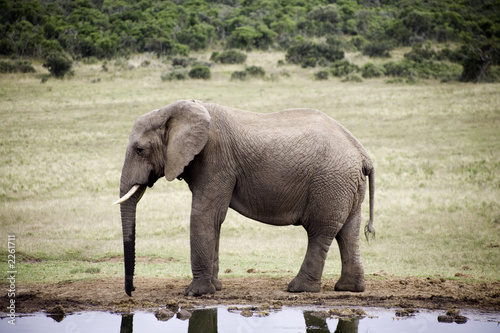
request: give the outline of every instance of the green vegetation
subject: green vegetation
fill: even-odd
[[[210,49],[275,50],[287,51],[287,60],[305,67],[324,66],[343,58],[343,53],[357,50],[370,57],[390,58],[394,49],[413,45],[428,41],[435,45],[449,45],[451,60],[463,67],[459,80],[477,82],[498,80],[497,70],[492,67],[500,65],[500,3],[496,1],[434,0],[426,1],[406,0],[402,1],[342,0],[333,1],[321,0],[296,0],[290,1],[268,0],[147,0],[135,1],[129,0],[107,1],[102,0],[54,1],[28,0],[23,1],[0,0],[0,55],[17,58],[45,59],[49,54],[65,52],[75,60],[90,58],[109,59],[147,52],[162,56],[188,56],[190,52]]]
[[[174,69],[162,73],[161,76],[161,80],[164,81],[183,80],[187,79],[188,77],[188,72],[186,69],[182,68],[174,68]]]
[[[457,272],[475,279],[499,280],[500,260],[500,131],[500,84],[441,83],[431,80],[419,81],[415,84],[385,83],[386,78],[360,80],[362,75],[344,62],[333,62],[327,70],[347,68],[345,79],[313,80],[315,69],[277,63],[285,57],[285,52],[253,52],[247,53],[246,65],[264,68],[267,78],[243,82],[230,82],[231,72],[246,68],[241,65],[217,65],[211,69],[211,81],[193,80],[162,81],[160,76],[173,62],[144,55],[74,66],[74,76],[41,84],[42,62],[32,62],[37,73],[13,73],[0,76],[0,221],[0,235],[16,234],[16,258],[19,283],[50,282],[123,276],[123,251],[119,208],[110,204],[117,199],[121,168],[130,131],[137,116],[182,98],[193,98],[259,112],[269,112],[298,107],[312,107],[323,111],[340,121],[361,141],[373,159],[376,167],[376,195],[375,226],[378,237],[369,244],[361,237],[361,252],[367,275],[384,271],[393,276],[436,276],[453,280]],[[161,179],[144,196],[138,207],[136,274],[140,277],[184,278],[190,276],[189,233],[190,192],[185,183],[177,180],[169,183]],[[302,227],[274,227],[251,221],[231,211],[222,228],[220,277],[243,277],[251,267],[260,274],[291,277],[298,271],[306,250],[307,236]],[[334,242],[329,253],[324,272],[325,279],[338,278],[341,269],[338,249]],[[360,53],[346,53],[344,60],[361,68],[365,61],[355,59]],[[390,62],[408,61],[404,55],[411,48],[394,52]],[[197,62],[205,62],[211,53],[192,53]],[[0,244],[0,255],[6,259],[7,243],[5,238]],[[367,220],[368,205],[365,201],[362,220]],[[376,67],[384,61],[371,59]],[[0,278],[6,278],[4,268]]]
[[[15,61],[0,61],[0,73],[17,73],[15,72],[26,73],[35,72],[35,70],[30,62],[26,60],[19,60]]]
[[[61,78],[65,76],[70,71],[72,66],[72,62],[65,54],[61,53],[51,53],[47,55],[43,67],[47,68],[51,74],[57,78]]]
[[[297,37],[287,51],[286,58],[289,63],[295,64],[299,64],[303,67],[316,67],[317,64],[322,65],[326,65],[330,63],[344,58],[344,52],[340,48],[340,44],[334,37],[328,37],[326,42],[320,43],[313,42],[306,40],[302,37]]]
[[[247,58],[247,54],[240,52],[236,50],[226,50],[221,53],[217,52],[213,52],[210,59],[216,63],[227,64],[241,64],[245,62]]]
[[[211,72],[209,67],[203,65],[197,64],[190,70],[188,74],[190,78],[195,79],[202,79],[207,80],[211,78]]]
[[[264,68],[260,66],[248,66],[250,67],[246,67],[244,71],[236,71],[231,74],[231,80],[238,80],[243,81],[247,79],[247,77],[256,78],[264,78],[266,73],[265,72]]]

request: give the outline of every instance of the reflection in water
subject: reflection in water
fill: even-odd
[[[197,310],[193,311],[192,315],[189,320],[188,333],[206,332],[207,333],[218,333],[217,318],[217,308],[213,308],[211,309],[205,309]]]
[[[133,314],[122,314],[122,318],[121,325],[120,333],[133,333]]]
[[[369,308],[370,315],[363,318],[343,319],[333,319],[329,318],[334,312],[345,313],[357,312],[344,309],[332,309],[326,312],[324,308],[311,308],[307,310],[295,308],[284,308],[279,311],[254,311],[247,308],[240,309],[218,308],[195,310],[190,317],[184,314],[184,309],[177,317],[171,316],[159,321],[156,315],[150,312],[138,312],[134,314],[120,314],[104,312],[85,312],[53,317],[54,313],[42,313],[31,315],[21,315],[17,318],[15,327],[8,323],[8,317],[0,315],[0,332],[24,333],[39,332],[85,332],[102,333],[115,332],[130,333],[143,331],[148,333],[181,332],[285,332],[293,333],[304,332],[347,333],[361,331],[381,332],[385,333],[414,332],[427,332],[450,333],[467,332],[498,333],[500,318],[499,312],[478,312],[474,310],[464,311],[463,315],[467,317],[466,321],[443,323],[440,319],[443,315],[443,311],[431,311],[421,310],[413,316],[395,320],[395,309],[385,309]]]
[[[314,316],[313,313],[306,311],[303,312],[306,325],[306,333],[330,333],[327,323],[325,318]],[[357,333],[358,331],[359,319],[353,318],[349,320],[338,319],[339,321],[335,333]]]
[[[200,332],[207,333],[218,333],[218,323],[217,308],[206,309],[194,310],[189,320],[188,333],[196,333]],[[310,311],[303,311],[307,333],[334,333],[330,332],[325,318],[316,316]],[[345,320],[339,319],[335,333],[357,333],[358,331],[359,319],[355,319]],[[121,333],[133,333],[133,314],[123,314],[121,324]]]

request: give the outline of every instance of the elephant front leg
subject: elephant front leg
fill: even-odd
[[[209,294],[221,289],[222,285],[218,278],[219,262],[219,258],[218,254],[220,230],[223,221],[227,212],[228,205],[217,205],[212,201],[205,198],[200,199],[195,195],[193,195],[193,205],[191,214],[190,231],[191,261],[193,280],[189,286],[185,289],[185,295],[199,296],[205,294]]]
[[[219,249],[220,233],[221,225],[219,224],[216,235],[216,245],[213,263],[212,279],[212,283],[215,287],[218,292],[222,289],[222,284],[218,277],[219,267]]]
[[[215,294],[216,288],[212,282],[216,244],[216,233],[212,223],[210,223],[202,218],[191,215],[190,234],[191,258],[191,267],[193,276],[193,280],[186,289],[184,294],[187,296],[198,296],[206,294]]]

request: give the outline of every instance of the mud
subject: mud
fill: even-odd
[[[222,280],[223,289],[215,294],[198,297],[184,297],[183,291],[190,281],[186,279],[137,278],[135,282],[136,290],[131,298],[124,294],[122,279],[113,279],[44,284],[18,285],[15,301],[17,313],[29,313],[41,311],[70,313],[78,311],[101,310],[116,312],[127,312],[140,309],[153,310],[175,304],[185,309],[219,305],[300,306],[372,306],[394,308],[415,308],[436,309],[469,308],[500,311],[500,281],[459,279],[408,277],[404,278],[371,276],[366,279],[366,291],[361,293],[341,292],[334,292],[335,280],[325,280],[320,293],[290,293],[285,290],[289,279],[263,276],[240,278],[226,278]],[[10,300],[4,293],[0,299],[0,313],[5,313]],[[7,290],[7,285],[0,284],[0,288]]]

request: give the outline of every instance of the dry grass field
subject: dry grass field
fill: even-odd
[[[441,83],[434,81],[420,81],[415,84],[388,84],[383,80],[366,80],[360,83],[346,83],[337,79],[314,81],[313,70],[290,66],[277,66],[277,60],[285,58],[282,53],[250,53],[246,64],[265,67],[266,78],[236,82],[229,79],[232,71],[244,69],[243,65],[216,66],[212,71],[212,80],[161,81],[160,74],[169,67],[155,58],[148,58],[149,66],[141,66],[146,56],[108,63],[104,72],[101,64],[75,66],[73,78],[41,82],[42,66],[36,65],[38,73],[0,75],[0,248],[5,268],[7,261],[7,235],[15,235],[18,282],[58,282],[123,276],[120,208],[110,205],[117,199],[120,174],[130,130],[137,116],[180,99],[194,98],[258,112],[272,112],[287,108],[306,107],[318,109],[337,119],[359,139],[371,156],[376,166],[375,242],[360,241],[366,275],[408,277],[440,276],[447,279],[461,278],[500,280],[500,84]],[[184,182],[160,180],[145,195],[137,208],[137,277],[190,277],[189,234],[190,192]],[[306,233],[301,227],[272,227],[249,220],[231,211],[222,227],[221,246],[221,277],[235,278],[258,274],[274,277],[293,277],[299,269],[306,249]],[[340,275],[340,259],[337,246],[333,243],[323,275],[330,278]],[[367,221],[368,204],[366,200],[363,212]],[[1,269],[0,277],[6,277],[7,269]],[[210,55],[197,55],[206,61]]]

